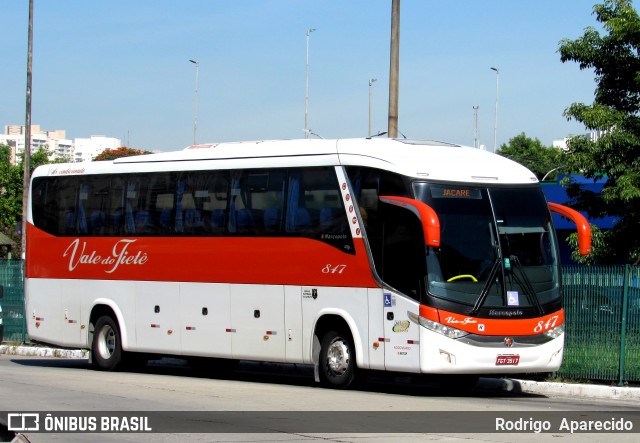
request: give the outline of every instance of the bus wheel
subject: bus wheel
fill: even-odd
[[[355,378],[355,352],[353,342],[349,335],[341,332],[333,331],[329,331],[324,335],[321,347],[320,356],[320,374],[321,382],[328,387],[337,388],[345,388],[352,384]]]
[[[99,369],[110,371],[114,370],[120,363],[122,359],[122,347],[119,329],[115,321],[109,316],[102,316],[97,320],[93,336],[92,350],[92,360]]]

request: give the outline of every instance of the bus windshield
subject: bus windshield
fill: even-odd
[[[493,309],[528,309],[539,315],[545,312],[544,305],[553,302],[558,302],[560,298],[558,260],[554,235],[545,198],[539,187],[471,187],[420,182],[414,184],[415,198],[427,204],[435,210],[440,221],[441,243],[439,248],[427,247],[427,290],[430,296],[443,300],[472,307],[467,313],[474,315]]]

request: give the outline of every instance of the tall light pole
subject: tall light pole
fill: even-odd
[[[194,100],[194,145],[198,144],[197,143],[197,125],[198,103],[198,82],[199,64],[196,60],[188,60],[195,65],[196,69],[195,85]]]
[[[479,106],[473,106],[474,116],[474,146],[476,149],[479,148],[478,129],[478,112]]]
[[[23,188],[22,211],[21,236],[21,255],[24,260],[26,257],[26,250],[28,199],[31,175],[30,170],[31,140],[31,113],[32,91],[32,65],[33,43],[33,0],[29,0],[29,7],[28,41],[27,64],[26,108],[25,119],[25,148],[23,164]]]
[[[492,67],[490,69],[496,72],[496,94],[495,107],[494,130],[494,145],[493,152],[495,153],[497,149],[497,137],[498,115],[499,92],[499,76],[500,72],[498,68]]]
[[[315,28],[309,28],[306,33],[306,83],[305,106],[305,128],[304,132],[305,134],[305,138],[308,138],[309,134],[308,121],[309,97],[309,49],[310,33],[315,31]]]
[[[371,137],[372,115],[372,88],[373,82],[377,81],[377,79],[375,78],[370,78],[369,81],[369,103],[368,124],[368,137]]]
[[[392,0],[391,40],[390,57],[389,97],[388,122],[388,138],[397,138],[398,134],[398,106],[399,84],[399,50],[400,28],[400,0]]]

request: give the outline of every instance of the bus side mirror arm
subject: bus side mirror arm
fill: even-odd
[[[549,202],[548,206],[550,210],[563,216],[569,219],[575,223],[577,227],[579,251],[581,255],[587,255],[591,253],[591,231],[590,226],[586,218],[577,211],[566,206]]]
[[[392,196],[380,196],[379,200],[385,203],[405,208],[412,211],[420,220],[422,225],[425,238],[425,243],[427,247],[440,247],[440,226],[439,219],[435,210],[423,202],[411,198]]]

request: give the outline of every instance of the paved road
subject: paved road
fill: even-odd
[[[73,441],[117,442],[122,441],[266,441],[281,442],[306,441],[372,442],[417,440],[422,441],[438,440],[447,442],[478,441],[491,442],[556,440],[589,441],[637,441],[639,434],[571,434],[559,432],[543,434],[476,433],[455,434],[467,422],[477,420],[478,416],[464,411],[484,411],[493,425],[496,417],[510,412],[526,421],[531,417],[530,411],[541,411],[551,416],[576,415],[566,411],[580,411],[583,417],[589,417],[590,411],[608,411],[607,416],[625,416],[624,411],[635,411],[636,432],[640,432],[640,415],[637,401],[552,397],[528,394],[512,394],[478,389],[461,395],[428,384],[412,385],[407,378],[372,377],[358,389],[346,391],[325,390],[315,384],[309,368],[268,364],[242,364],[239,370],[223,376],[201,376],[178,360],[164,360],[137,371],[113,373],[98,372],[89,368],[86,360],[0,355],[0,411],[163,411],[169,421],[182,418],[180,411],[189,411],[195,417],[206,417],[207,411],[265,411],[268,417],[257,417],[272,423],[256,422],[256,414],[246,416],[247,423],[235,421],[236,431],[245,424],[254,433],[196,434],[29,434],[30,442]],[[334,420],[337,427],[341,418],[323,411],[386,411],[387,414],[368,414],[367,427],[373,419],[379,432],[384,429],[384,423],[401,420],[411,429],[419,428],[425,417],[440,411],[450,411],[443,419],[451,425],[431,433],[424,431],[412,434],[388,433],[314,434],[298,428],[288,429],[285,421],[294,417],[309,421],[312,432],[320,420]],[[276,433],[262,434],[260,429],[282,429]],[[279,428],[277,420],[284,420],[284,425]]]

